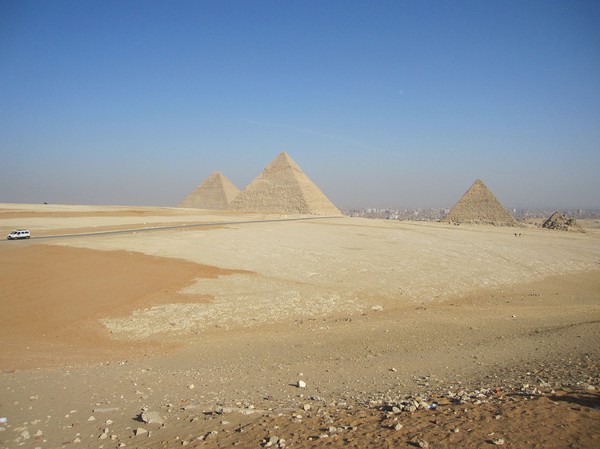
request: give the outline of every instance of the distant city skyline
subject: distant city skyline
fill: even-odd
[[[600,3],[581,1],[374,1],[200,1],[7,1],[0,2],[0,202],[175,206],[214,171],[220,171],[242,190],[282,151],[286,151],[338,208],[450,208],[479,177],[506,208],[600,208]]]

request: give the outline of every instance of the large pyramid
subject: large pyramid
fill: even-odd
[[[179,203],[179,207],[219,210],[228,209],[231,202],[240,192],[238,188],[227,178],[221,172],[214,172],[203,182],[197,187],[183,200]]]
[[[474,183],[452,208],[444,220],[449,222],[458,223],[492,224],[502,226],[517,226],[516,221],[501,204],[482,181],[478,179]]]
[[[300,168],[290,157],[287,153],[282,152],[268,165],[260,175],[251,182],[243,192],[239,194],[230,205],[231,209],[250,212],[260,212],[288,214],[337,215],[342,214],[310,179],[304,174]]]

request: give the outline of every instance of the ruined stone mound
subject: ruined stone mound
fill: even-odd
[[[474,183],[453,207],[444,219],[444,221],[460,224],[460,223],[489,224],[500,226],[516,226],[517,222],[501,204],[482,181],[478,179]]]
[[[231,209],[250,212],[259,212],[289,214],[336,215],[342,214],[310,179],[305,175],[297,164],[284,151],[270,163],[258,177],[251,182],[243,192],[239,194],[230,205]]]
[[[584,231],[574,218],[570,218],[558,211],[556,211],[542,224],[542,228],[565,231],[580,232],[584,232]]]
[[[230,203],[240,192],[238,188],[227,178],[221,172],[214,172],[203,182],[197,187],[183,200],[179,203],[178,207],[209,209],[214,209],[219,210],[228,209]]]

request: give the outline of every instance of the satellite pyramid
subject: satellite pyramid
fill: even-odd
[[[492,224],[502,226],[517,226],[516,221],[501,204],[482,181],[478,179],[474,183],[459,200],[450,211],[444,220],[450,222],[459,223]]]
[[[240,192],[238,188],[227,178],[221,172],[214,172],[203,182],[197,187],[183,200],[179,203],[178,207],[209,209],[228,209],[230,203]]]
[[[567,231],[580,232],[584,232],[584,231],[574,218],[570,218],[558,211],[556,211],[542,224],[542,228],[552,229],[556,230]]]
[[[306,176],[300,168],[290,157],[287,153],[282,152],[268,165],[260,175],[251,182],[243,192],[238,195],[230,205],[230,209],[252,212],[262,212],[288,214],[340,215],[341,213],[310,179]]]

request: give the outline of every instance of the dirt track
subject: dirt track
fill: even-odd
[[[1,331],[0,417],[7,417],[9,423],[0,425],[0,447],[59,447],[80,439],[79,447],[156,446],[192,445],[258,447],[263,439],[274,435],[285,438],[289,447],[404,447],[427,438],[431,447],[478,447],[503,437],[507,447],[590,447],[598,441],[598,398],[591,386],[598,386],[598,334],[600,318],[600,234],[595,230],[579,235],[524,228],[519,238],[508,228],[337,219],[317,222],[260,223],[202,229],[70,239],[50,242],[3,242],[0,246]],[[82,218],[74,205],[63,214],[34,217],[32,231],[87,228],[96,213],[112,226],[110,211],[85,208]],[[448,402],[437,411],[425,410],[387,414],[382,408],[404,396],[420,394]],[[168,212],[144,210],[144,214],[120,212],[112,220],[134,224],[171,221]],[[481,404],[454,404],[445,393],[484,387],[492,389]],[[178,222],[219,221],[219,215],[174,210],[172,218]],[[144,406],[166,418],[165,427],[135,421]],[[528,390],[514,397],[526,385],[559,395],[552,400]],[[0,232],[17,226],[12,218],[0,219]],[[137,427],[148,428],[150,436],[133,436]],[[299,378],[307,382],[306,390],[295,387]],[[395,417],[405,426],[395,432]],[[229,411],[222,415],[213,413],[223,407]],[[99,439],[107,427],[107,439]]]

